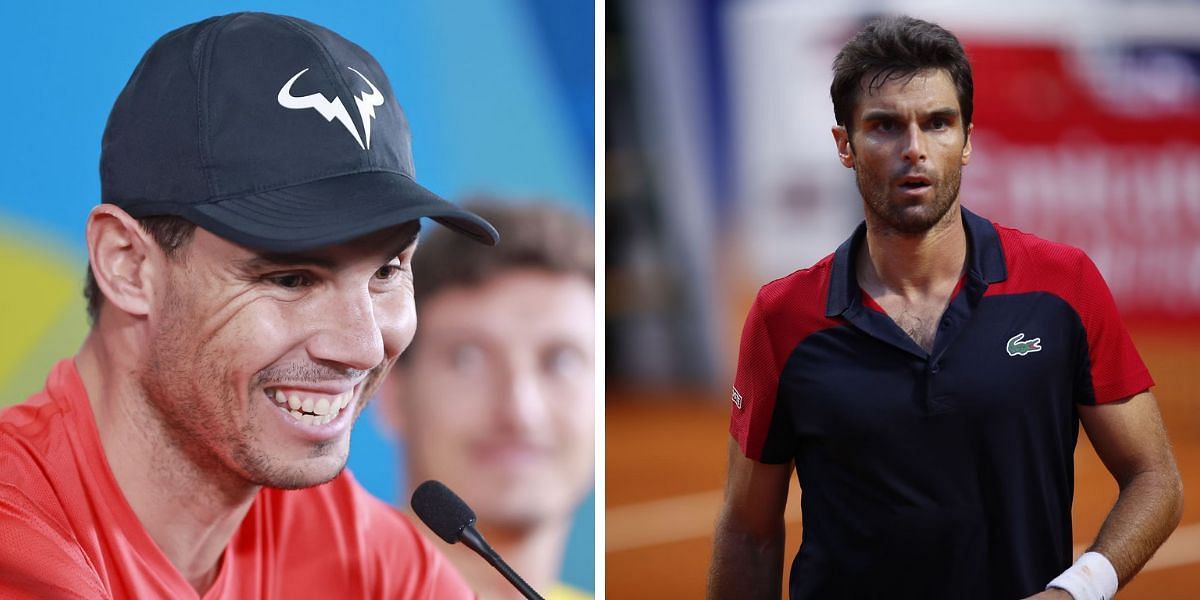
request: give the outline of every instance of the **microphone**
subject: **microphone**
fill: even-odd
[[[476,522],[476,515],[468,505],[444,484],[436,480],[428,480],[421,484],[414,490],[411,500],[411,507],[420,519],[443,540],[450,545],[461,541],[488,562],[501,574],[528,600],[545,600],[499,557],[474,526]]]

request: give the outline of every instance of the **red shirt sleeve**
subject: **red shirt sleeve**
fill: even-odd
[[[743,454],[749,458],[762,462],[785,462],[792,457],[786,448],[764,452],[770,426],[775,411],[781,366],[776,358],[760,292],[749,312],[741,336],[738,362],[732,396],[730,433],[737,441]]]
[[[1100,404],[1124,399],[1148,389],[1155,384],[1138,353],[1120,317],[1112,294],[1095,264],[1082,252],[1078,252],[1078,288],[1071,302],[1082,320],[1087,339],[1089,367],[1086,372],[1090,379],[1090,386],[1084,382],[1083,389],[1092,393],[1084,394],[1080,401],[1086,404]]]
[[[797,346],[812,333],[840,325],[825,315],[832,259],[832,254],[812,267],[798,271],[764,285],[759,291],[746,319],[740,342],[738,363],[732,396],[730,431],[745,456],[762,463],[783,464],[793,460],[797,441],[790,405],[785,398],[779,398],[781,377],[787,361]]]

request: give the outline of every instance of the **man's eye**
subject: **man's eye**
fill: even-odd
[[[876,127],[879,130],[885,132],[889,132],[895,129],[895,122],[888,120],[879,121]]]
[[[311,285],[311,281],[306,275],[298,273],[287,273],[269,276],[268,275],[267,280],[276,285],[283,288],[292,289],[303,287]]]
[[[374,274],[375,278],[381,280],[390,280],[400,274],[402,268],[400,265],[391,264],[380,267]]]
[[[550,349],[543,355],[543,368],[547,373],[562,377],[572,376],[580,372],[584,367],[584,354],[576,348],[568,345],[561,345]]]
[[[457,345],[450,349],[449,355],[450,363],[454,369],[460,372],[469,372],[478,371],[484,363],[486,358],[483,350],[476,344],[465,343]]]
[[[948,124],[946,120],[938,118],[931,121],[931,128],[938,130],[946,128]]]

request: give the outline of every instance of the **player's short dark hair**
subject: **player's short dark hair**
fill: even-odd
[[[168,258],[172,257],[186,244],[192,239],[197,225],[181,217],[167,215],[144,217],[137,219],[139,226],[153,238]],[[87,302],[87,310],[89,321],[93,324],[97,321],[104,297],[96,281],[90,263],[87,270],[84,290],[83,294]]]
[[[421,241],[413,260],[414,289],[418,310],[423,302],[448,288],[483,284],[500,273],[518,269],[532,269],[567,275],[577,275],[594,282],[594,236],[592,224],[574,213],[550,203],[512,203],[483,199],[466,201],[463,206],[493,224],[500,233],[501,240],[495,247],[488,247],[444,228],[437,228]]]
[[[888,81],[913,77],[921,70],[940,69],[946,70],[956,87],[964,131],[971,122],[973,110],[973,83],[971,67],[965,52],[956,36],[936,24],[906,16],[892,16],[877,19],[871,22],[844,45],[833,62],[834,77],[830,90],[837,124],[850,130],[855,106],[862,91],[874,91]]]

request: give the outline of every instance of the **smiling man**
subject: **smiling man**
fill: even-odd
[[[817,264],[765,285],[750,310],[742,336],[733,396],[727,491],[716,533],[708,596],[715,598],[779,598],[782,572],[785,506],[793,468],[802,490],[804,540],[791,568],[790,598],[812,598],[1109,598],[1142,567],[1181,519],[1181,482],[1150,387],[1153,383],[1116,312],[1114,301],[1096,267],[1082,251],[989,222],[959,205],[961,170],[971,159],[973,77],[963,49],[951,32],[928,22],[900,16],[873,21],[844,46],[833,64],[834,138],[840,163],[854,171],[866,220],[843,245]],[[1073,455],[1080,422],[1122,492],[1088,551],[1072,564]]]
[[[327,29],[295,18],[242,12],[201,21],[169,33],[150,47],[115,103],[104,134],[101,161],[102,204],[93,209],[87,223],[91,332],[77,355],[56,364],[42,392],[0,414],[0,590],[4,597],[59,598],[461,598],[472,592],[405,517],[364,493],[345,468],[351,428],[378,383],[411,340],[416,327],[411,266],[421,217],[429,217],[489,245],[497,234],[488,222],[415,184],[407,125],[387,78],[369,53]]]

